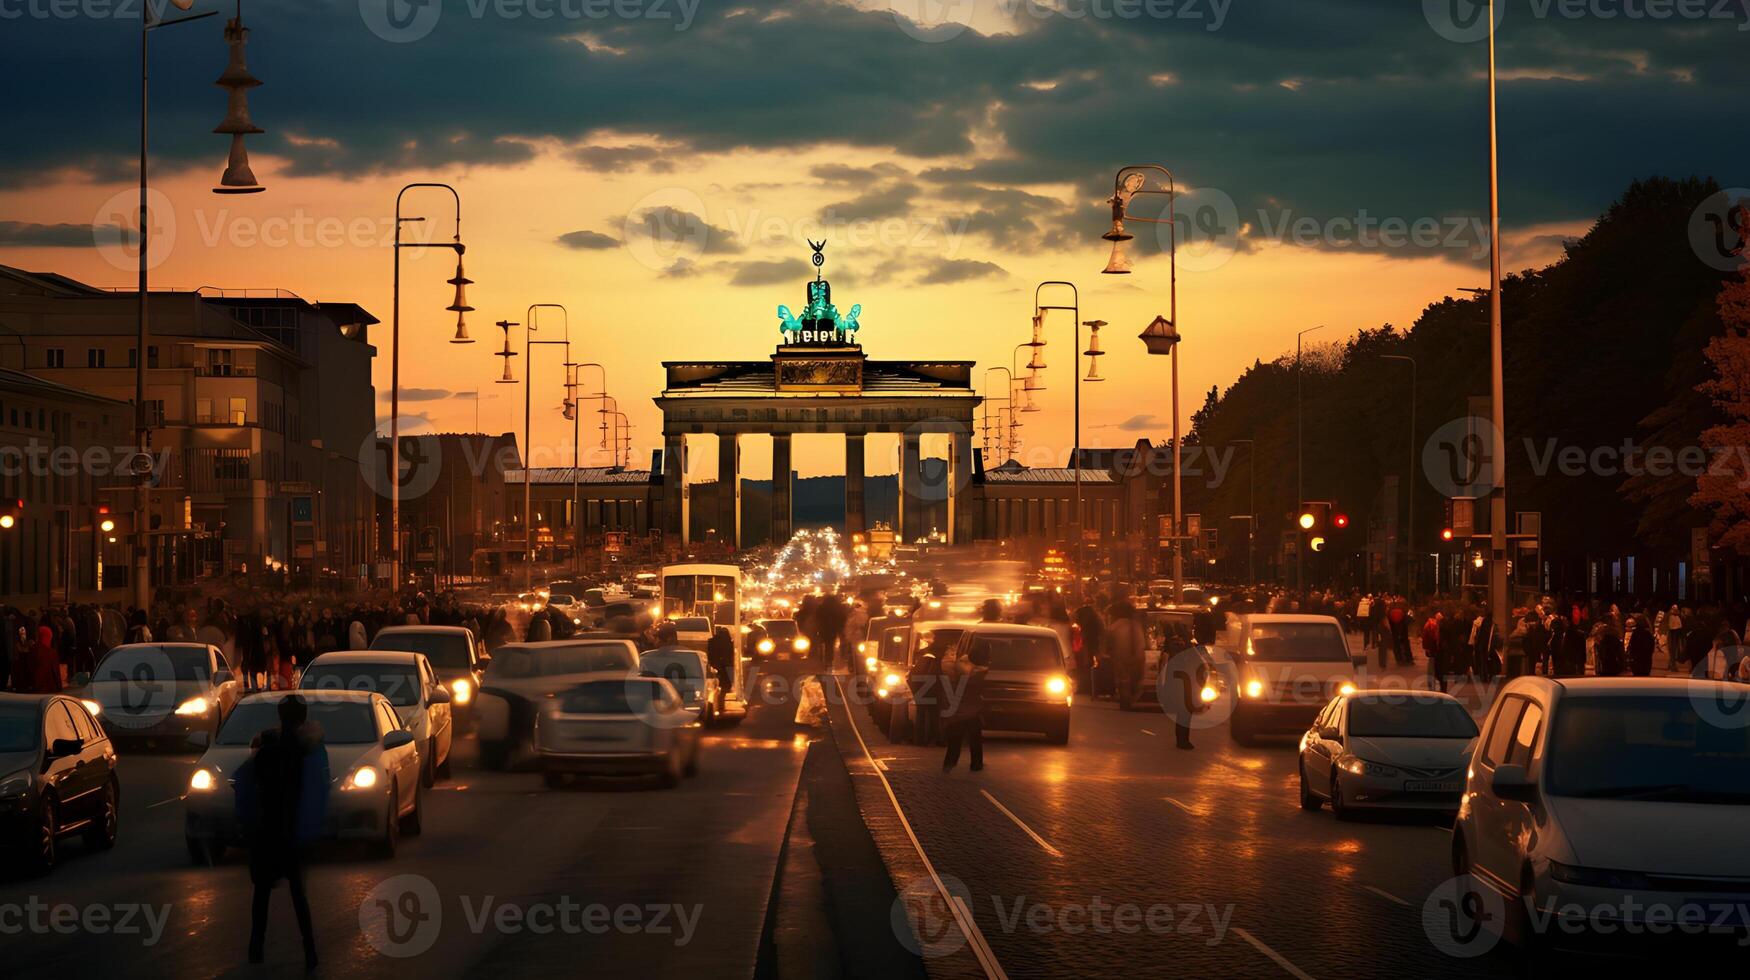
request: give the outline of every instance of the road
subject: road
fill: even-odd
[[[549,792],[535,772],[490,772],[476,766],[473,739],[459,740],[453,777],[427,792],[424,834],[404,839],[396,858],[380,861],[350,847],[323,846],[308,874],[323,976],[380,978],[410,971],[430,977],[566,973],[588,962],[592,976],[752,975],[784,835],[808,743],[820,732],[795,723],[794,701],[782,698],[755,707],[741,727],[708,734],[698,776],[669,792],[644,782],[595,783]],[[196,761],[191,754],[125,754],[121,760],[121,837],[113,853],[89,854],[70,842],[63,865],[44,878],[0,877],[0,957],[6,977],[57,977],[102,972],[137,976],[216,977],[245,972],[251,890],[245,860],[236,850],[218,867],[191,867],[183,842],[182,789]],[[283,885],[274,895],[265,974],[257,967],[249,975],[301,975],[303,962],[297,929]],[[89,915],[107,916],[109,924],[95,928],[68,923],[58,932],[51,911],[36,912],[37,926],[20,917],[44,906],[67,906],[87,924]],[[387,923],[382,902],[396,913]]]
[[[1158,711],[1121,712],[1109,702],[1082,701],[1074,708],[1072,743],[1060,749],[1032,736],[987,736],[985,771],[942,773],[942,750],[888,743],[860,708],[834,708],[835,731],[854,723],[938,875],[964,899],[999,966],[1009,977],[1335,977],[1395,975],[1429,977],[1514,976],[1517,962],[1501,949],[1458,959],[1435,945],[1423,923],[1424,905],[1449,878],[1449,829],[1443,817],[1409,817],[1339,823],[1327,810],[1306,813],[1298,807],[1294,746],[1289,740],[1241,749],[1229,739],[1225,725],[1195,733],[1195,751],[1174,750],[1171,726]],[[943,919],[919,932],[925,959],[958,953],[968,939]],[[912,845],[891,831],[877,837],[886,853],[903,855]],[[865,812],[891,805],[863,782]]]

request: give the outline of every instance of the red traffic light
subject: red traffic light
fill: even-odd
[[[1346,528],[1349,523],[1349,519],[1346,514],[1339,513],[1333,517],[1333,523],[1336,528]]]

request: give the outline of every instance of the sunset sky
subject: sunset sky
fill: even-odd
[[[1167,306],[1167,267],[1157,238],[1140,228],[1136,274],[1104,277],[1106,198],[1119,165],[1161,162],[1178,175],[1187,238],[1180,257],[1183,416],[1252,363],[1292,350],[1296,331],[1325,323],[1324,341],[1387,322],[1407,326],[1428,302],[1486,281],[1486,47],[1464,40],[1467,2],[1066,2],[1056,11],[996,0],[721,4],[706,0],[458,2],[411,8],[396,0],[254,2],[244,7],[255,75],[253,162],[266,194],[213,196],[227,141],[209,132],[223,114],[221,17],[154,35],[153,183],[166,199],[154,286],[288,289],[312,300],[357,301],[379,316],[377,386],[386,412],[393,203],[402,183],[443,179],[461,190],[475,345],[452,347],[445,255],[411,252],[404,265],[403,410],[407,431],[474,429],[475,412],[486,431],[521,430],[522,388],[497,385],[498,319],[523,320],[530,303],[566,304],[579,359],[607,365],[609,388],[633,419],[638,462],[659,442],[660,360],[764,357],[778,340],[777,304],[802,305],[810,238],[828,240],[826,270],[840,308],[863,305],[861,341],[872,359],[951,358],[1003,366],[1028,331],[1035,282],[1068,278],[1081,286],[1083,317],[1106,319],[1104,384],[1083,387],[1085,444],[1113,445],[1170,431],[1165,360],[1147,358],[1134,335]],[[1742,185],[1746,159],[1744,21],[1572,18],[1530,2],[1507,4],[1501,28],[1503,204],[1509,269],[1547,263],[1637,176],[1699,174]],[[132,254],[113,242],[131,215],[137,133],[137,19],[25,16],[0,22],[0,77],[15,94],[0,170],[0,262],[113,287],[132,285]],[[1023,430],[1034,463],[1062,461],[1070,447],[1071,337],[1067,315],[1051,327],[1043,421]],[[536,357],[537,446],[562,462],[570,428],[558,418],[560,359]],[[1436,229],[1427,242],[1355,242],[1347,228],[1386,218]],[[448,195],[409,198],[426,240],[451,234]],[[802,473],[839,472],[840,459],[819,439],[800,447]],[[743,472],[763,477],[770,453],[751,439]],[[714,449],[699,447],[693,474],[715,473]],[[559,319],[542,313],[542,336],[559,336]],[[893,470],[877,444],[870,471]]]

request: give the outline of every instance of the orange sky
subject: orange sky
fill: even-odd
[[[479,427],[493,432],[522,428],[522,388],[497,385],[498,319],[521,320],[532,302],[567,305],[579,359],[607,364],[610,389],[634,421],[635,460],[644,465],[659,440],[659,417],[649,399],[660,388],[662,359],[763,358],[778,340],[776,304],[801,307],[803,282],[734,288],[721,273],[665,279],[648,254],[625,246],[581,252],[554,244],[559,235],[584,228],[613,235],[625,214],[657,202],[703,211],[706,221],[756,242],[737,260],[807,258],[806,236],[820,237],[819,209],[848,196],[803,179],[811,166],[831,162],[875,163],[868,152],[825,147],[806,153],[735,152],[687,159],[666,174],[588,172],[550,153],[528,165],[358,178],[286,178],[271,157],[253,161],[267,193],[225,198],[208,192],[216,172],[170,175],[155,182],[175,207],[175,240],[153,273],[153,286],[287,289],[309,299],[357,301],[385,321],[376,331],[378,393],[388,388],[392,209],[396,189],[411,180],[449,180],[462,192],[474,345],[451,346],[447,252],[409,252],[404,262],[402,387],[480,392]],[[1084,443],[1111,446],[1168,433],[1167,363],[1145,355],[1134,335],[1168,304],[1165,263],[1142,263],[1130,277],[1101,276],[1107,250],[1098,223],[1085,228],[1086,245],[1072,252],[1005,250],[958,236],[922,203],[901,219],[841,230],[826,250],[837,306],[863,305],[861,341],[872,359],[954,358],[1007,366],[1013,345],[1027,338],[1034,282],[1069,278],[1081,286],[1083,318],[1108,320],[1102,371],[1109,381],[1083,388]],[[1188,418],[1212,384],[1227,386],[1254,360],[1292,350],[1296,331],[1323,323],[1327,342],[1388,321],[1406,327],[1428,302],[1486,280],[1486,261],[1461,256],[1419,259],[1335,253],[1273,243],[1180,273],[1181,416]],[[21,222],[103,224],[125,219],[131,187],[71,180],[0,195],[0,213]],[[1042,413],[1024,416],[1025,461],[1063,463],[1071,443],[1071,344],[1066,313],[1052,324]],[[68,275],[99,286],[132,286],[131,256],[97,248],[0,248],[0,263]],[[858,280],[875,262],[864,253],[903,256],[916,269],[947,259],[994,262],[1008,275],[939,286],[911,285],[915,273],[878,287]],[[537,361],[535,448],[554,464],[568,459],[571,426],[559,418],[560,372],[557,356]],[[474,429],[476,405],[467,399],[403,402],[441,431]],[[823,438],[799,443],[796,463],[804,475],[841,471],[841,459]],[[449,236],[448,197],[414,197],[408,211],[428,216],[426,235]],[[753,438],[744,451],[744,473],[761,478],[769,472],[768,442]],[[1091,204],[1105,196],[1104,188],[1030,187],[1031,192]],[[1509,269],[1550,261],[1554,245],[1520,252],[1509,241]],[[692,478],[715,476],[715,446],[696,447]],[[870,472],[892,472],[891,445],[871,445]],[[1151,414],[1157,425],[1142,431],[1119,430],[1125,420]],[[543,335],[558,336],[558,317],[542,313]],[[1584,231],[1577,226],[1527,232],[1523,238]],[[911,171],[920,164],[889,156]]]

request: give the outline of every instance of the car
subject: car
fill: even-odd
[[[393,626],[382,628],[371,641],[370,650],[394,650],[418,653],[425,656],[440,681],[448,688],[451,698],[451,712],[458,731],[470,730],[473,725],[475,695],[479,689],[486,662],[478,655],[475,635],[466,627],[421,625],[417,626]]]
[[[238,769],[252,757],[258,736],[279,726],[279,701],[295,694],[308,702],[308,730],[319,731],[331,785],[321,835],[327,839],[368,841],[381,856],[393,856],[403,834],[418,835],[422,829],[424,787],[420,778],[421,762],[413,733],[404,727],[388,699],[374,691],[283,691],[252,694],[241,700],[214,738],[200,731],[190,735],[190,742],[204,750],[189,778],[185,799],[185,841],[191,862],[201,866],[219,862],[228,847],[248,845],[236,817],[235,783]]]
[[[572,620],[574,625],[583,625],[586,609],[586,605],[570,594],[559,592],[551,592],[547,597],[546,604],[548,608],[553,608]]]
[[[713,632],[712,622],[708,617],[696,615],[679,615],[670,617],[668,622],[675,627],[677,634],[677,641],[679,645],[705,652]]]
[[[906,676],[925,649],[934,649],[939,658],[954,647],[960,636],[972,623],[955,621],[901,621],[886,628],[880,643],[877,669],[871,674],[875,698],[872,704],[872,715],[878,726],[897,742],[908,729],[911,689]]]
[[[706,656],[693,650],[680,648],[661,648],[643,653],[640,657],[640,671],[643,676],[657,676],[668,680],[681,696],[685,709],[694,714],[704,727],[710,727],[717,722],[723,693],[717,671],[708,664]]]
[[[1742,844],[1750,802],[1750,729],[1742,714],[1747,689],[1734,683],[1676,678],[1520,678],[1508,682],[1497,695],[1472,754],[1451,844],[1453,871],[1483,904],[1504,910],[1484,925],[1517,946],[1613,944],[1661,919],[1668,934],[1672,923],[1699,919],[1728,947],[1750,935],[1750,849]]]
[[[0,694],[0,844],[32,872],[45,873],[59,863],[61,839],[74,835],[82,835],[88,850],[107,850],[115,844],[119,828],[120,786],[116,771],[117,757],[112,742],[80,700],[62,695]]]
[[[1047,627],[999,623],[975,623],[966,628],[942,665],[947,696],[951,701],[958,676],[970,668],[974,651],[983,651],[988,669],[983,694],[985,731],[1032,731],[1045,735],[1051,743],[1061,745],[1069,742],[1073,692],[1065,667],[1066,654],[1060,634]]]
[[[485,670],[477,703],[477,732],[482,762],[489,768],[505,768],[515,752],[532,739],[537,710],[548,698],[580,681],[583,675],[610,672],[629,675],[638,673],[638,653],[633,641],[626,639],[574,639],[506,644],[497,650]]]
[[[536,726],[535,749],[546,785],[557,788],[568,775],[656,775],[665,789],[677,786],[685,776],[696,775],[699,763],[701,725],[696,716],[686,710],[681,696],[666,678],[609,673],[581,678],[544,704]]]
[[[802,633],[796,621],[788,618],[778,619],[758,619],[749,627],[756,659],[784,661],[795,659],[805,659],[811,647],[811,640]]]
[[[202,643],[142,643],[116,646],[101,656],[88,679],[70,690],[101,723],[113,740],[164,741],[180,748],[191,731],[215,732],[242,694],[241,684],[218,647]]]
[[[1327,801],[1337,819],[1350,819],[1362,810],[1398,809],[1456,812],[1464,783],[1464,769],[1479,728],[1463,704],[1447,694],[1422,690],[1365,690],[1336,696],[1326,705],[1301,739],[1298,764],[1299,800],[1302,809],[1317,810]]]
[[[390,650],[373,650],[358,652],[332,652],[319,655],[305,668],[299,687],[306,691],[370,691],[386,697],[404,727],[414,734],[421,761],[420,779],[426,788],[449,775],[454,731],[451,691],[442,684],[425,654]]]
[[[1237,629],[1231,624],[1227,635],[1233,644],[1214,647],[1213,665],[1231,703],[1230,736],[1239,745],[1251,746],[1259,735],[1300,735],[1333,697],[1356,690],[1350,651],[1339,621],[1329,616],[1285,614],[1245,614],[1237,617]]]

